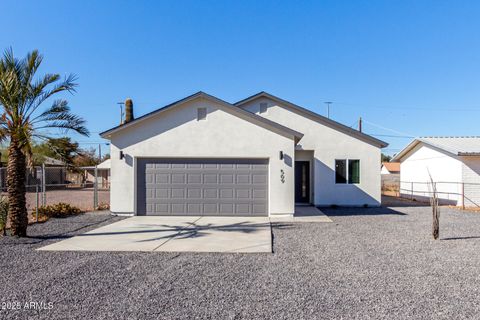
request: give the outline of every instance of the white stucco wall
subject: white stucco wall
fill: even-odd
[[[386,167],[382,165],[381,168],[381,174],[391,174]]]
[[[419,197],[429,197],[431,189],[428,184],[430,181],[429,172],[436,183],[440,198],[452,201],[456,204],[460,204],[461,194],[462,170],[462,164],[458,157],[427,145],[420,143],[414,148],[402,159],[400,167],[401,191],[403,195],[408,197],[412,195],[412,186],[413,188],[413,195]]]
[[[347,134],[338,131],[291,111],[269,99],[262,97],[242,105],[242,108],[305,134],[296,149],[313,150],[314,184],[314,204],[322,206],[334,205],[360,206],[365,204],[375,206],[381,204],[381,178],[379,169],[381,150],[377,147],[362,141]],[[360,159],[360,184],[335,184],[335,163],[335,159]],[[267,112],[259,114],[260,102],[268,102]]]
[[[223,106],[214,103],[209,100],[199,98],[185,104],[166,111],[161,114],[132,125],[111,136],[111,211],[118,213],[133,213],[135,206],[135,186],[136,158],[140,157],[207,158],[260,158],[269,159],[269,214],[294,214],[294,169],[292,164],[285,160],[279,160],[279,152],[283,151],[290,159],[294,158],[294,144],[293,140],[239,118],[222,110]],[[207,120],[197,121],[197,107],[207,107]],[[285,184],[280,181],[280,169],[285,171]],[[119,160],[119,150],[124,151],[125,159]]]
[[[468,156],[466,157],[460,157],[462,164],[462,179],[464,183],[465,206],[480,207],[480,156]]]

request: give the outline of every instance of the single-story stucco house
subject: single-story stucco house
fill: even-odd
[[[391,161],[400,161],[400,192],[402,196],[414,198],[420,200],[430,197],[431,191],[430,175],[434,181],[442,203],[463,206],[480,206],[480,137],[423,137],[415,139],[396,155]]]
[[[296,204],[309,204],[317,206],[378,206],[381,201],[381,187],[379,166],[381,150],[387,143],[346,126],[299,106],[264,92],[259,93],[232,104],[201,91],[164,107],[101,133],[102,137],[111,141],[111,212],[119,214],[152,215],[243,215],[248,216],[293,215]]]

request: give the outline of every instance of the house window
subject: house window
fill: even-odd
[[[197,111],[197,119],[198,121],[202,120],[206,120],[207,113],[207,109],[203,107],[202,108],[198,108]]]
[[[267,111],[267,106],[268,106],[266,102],[262,102],[264,103],[260,103],[260,109],[259,113],[266,113]]]
[[[335,160],[335,182],[338,184],[360,184],[360,160],[354,159],[345,160],[347,159],[342,159],[340,160]]]
[[[351,184],[359,184],[360,182],[360,160],[348,160],[348,183]]]
[[[335,160],[335,182],[338,184],[342,184],[346,183],[347,172],[346,171],[346,160]]]

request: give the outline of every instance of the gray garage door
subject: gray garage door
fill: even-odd
[[[186,160],[158,159],[142,159],[138,161],[137,190],[137,215],[200,215],[223,216],[233,215],[244,216],[268,216],[268,160],[241,159],[192,159]]]

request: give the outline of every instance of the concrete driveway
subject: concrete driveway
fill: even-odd
[[[202,217],[198,216],[158,217],[137,216],[129,218],[62,241],[43,247],[37,250],[56,251],[153,251],[176,252],[243,252],[247,253],[262,252],[272,252],[272,240],[270,222],[268,217]]]

